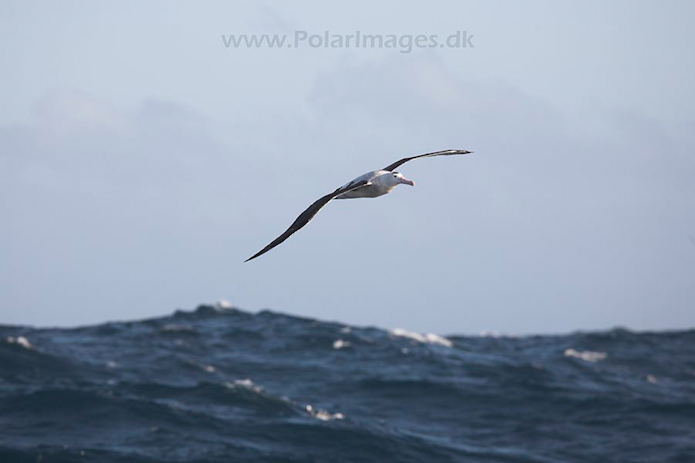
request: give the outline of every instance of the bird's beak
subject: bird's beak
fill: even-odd
[[[414,182],[405,178],[404,177],[401,181],[401,183],[406,184],[412,186],[414,186]]]

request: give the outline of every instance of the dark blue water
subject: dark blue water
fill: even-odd
[[[638,334],[624,330],[556,336],[507,337],[425,336],[316,321],[266,311],[257,314],[205,306],[193,312],[179,312],[164,318],[70,329],[40,329],[0,326],[0,462],[541,462],[695,462],[695,331]]]

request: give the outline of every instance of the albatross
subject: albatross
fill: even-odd
[[[264,254],[280,244],[311,221],[321,208],[334,199],[369,198],[375,198],[390,193],[396,186],[403,184],[414,186],[414,182],[406,178],[400,173],[395,171],[398,167],[407,162],[415,159],[439,156],[462,155],[472,153],[472,151],[462,150],[444,150],[403,158],[382,169],[368,172],[356,178],[332,192],[320,198],[299,215],[289,228],[282,234],[258,252],[249,258],[245,262],[252,260]]]

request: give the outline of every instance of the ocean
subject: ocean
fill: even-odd
[[[695,462],[695,330],[666,332],[632,332],[624,329],[543,336],[444,336],[326,322],[267,311],[256,313],[204,304],[193,311],[178,311],[169,316],[139,321],[110,323],[69,329],[0,326],[0,462],[356,462],[595,462]]]

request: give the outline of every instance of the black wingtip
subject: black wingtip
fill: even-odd
[[[244,261],[244,263],[248,262],[260,256],[264,252],[258,252]]]

